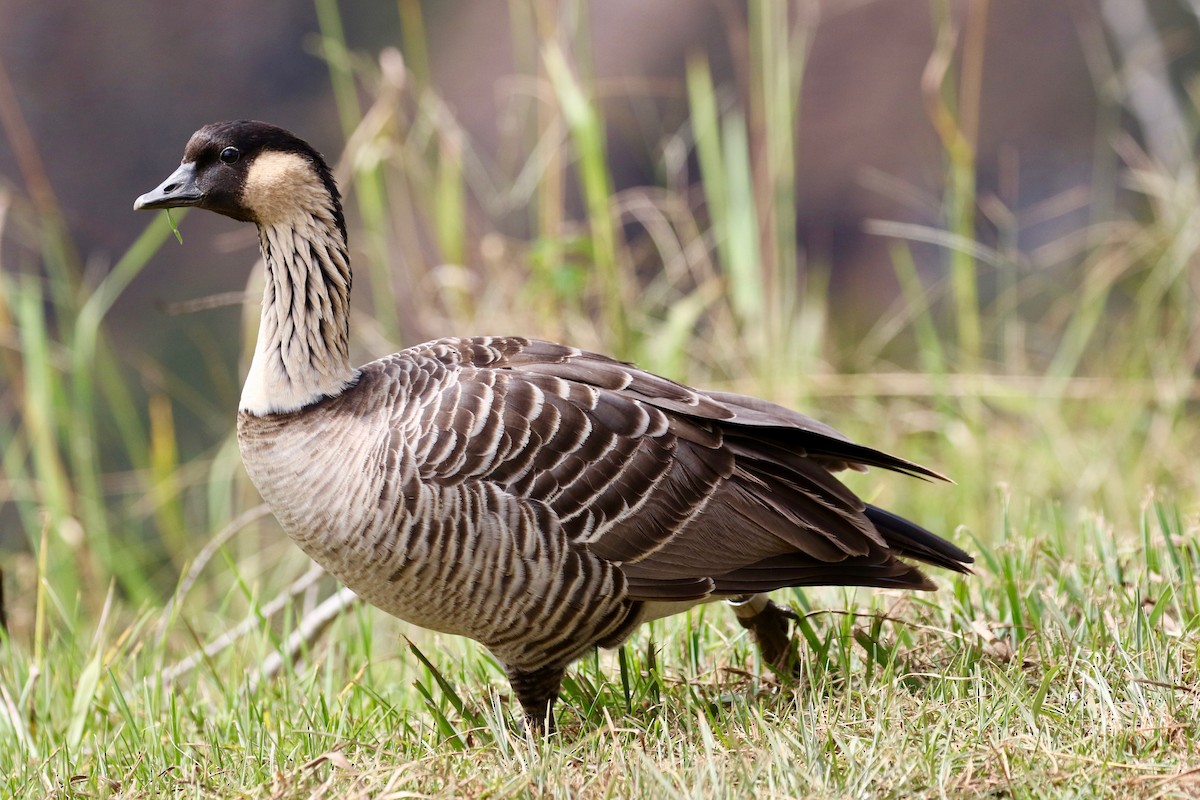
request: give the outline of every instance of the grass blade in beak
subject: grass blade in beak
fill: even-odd
[[[179,244],[183,245],[183,238],[172,216],[170,207],[165,210],[168,222]]]

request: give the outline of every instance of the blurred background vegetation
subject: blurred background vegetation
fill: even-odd
[[[177,247],[164,218],[132,214],[131,201],[170,172],[192,130],[217,118],[259,117],[297,131],[334,161],[347,201],[356,274],[354,348],[361,361],[437,335],[520,332],[609,352],[682,381],[758,394],[806,410],[862,440],[925,462],[959,481],[952,489],[855,478],[857,489],[970,546],[1003,547],[1001,518],[1015,513],[1047,532],[1084,520],[1133,538],[1149,499],[1170,497],[1194,526],[1200,425],[1195,419],[1200,322],[1195,141],[1200,6],[1188,0],[720,0],[335,3],[0,0],[0,548],[11,635],[25,642],[97,617],[112,590],[127,610],[163,604],[186,574],[198,631],[219,631],[254,600],[235,585],[287,586],[305,561],[274,529],[242,475],[231,430],[257,313],[254,231],[210,215],[188,215]],[[215,540],[232,570],[206,566]]]

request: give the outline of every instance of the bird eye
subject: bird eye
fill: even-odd
[[[240,158],[240,151],[234,147],[227,147],[222,150],[219,157],[222,162],[226,164],[233,164]]]

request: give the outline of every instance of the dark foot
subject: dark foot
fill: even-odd
[[[530,730],[536,734],[541,735],[555,730],[553,706],[558,694],[565,671],[564,667],[555,666],[538,668],[534,670],[506,669],[514,694],[523,708],[525,721]]]
[[[763,660],[780,674],[796,677],[799,672],[799,654],[791,634],[791,622],[800,619],[795,611],[777,604],[761,593],[747,596],[729,602],[741,626],[750,631],[758,646]]]

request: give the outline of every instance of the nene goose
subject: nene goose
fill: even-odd
[[[785,586],[850,585],[931,590],[935,585],[904,557],[967,573],[970,555],[914,523],[862,501],[832,473],[875,466],[915,476],[942,477],[925,467],[851,441],[820,422],[768,402],[731,393],[695,390],[603,356],[563,345],[517,337],[446,338],[419,345],[354,369],[348,358],[350,267],[344,214],[330,168],[310,145],[283,129],[251,120],[208,124],[190,137],[180,166],[160,186],[136,199],[135,210],[195,206],[256,224],[267,276],[257,343],[241,397],[236,433],[247,473],[286,531],[304,551],[368,602],[412,624],[476,639],[503,665],[530,727],[553,726],[552,708],[567,666],[593,648],[618,646],[641,623],[714,599],[732,599],[744,625],[756,633],[768,661],[781,659],[787,639],[786,612],[762,594]]]

